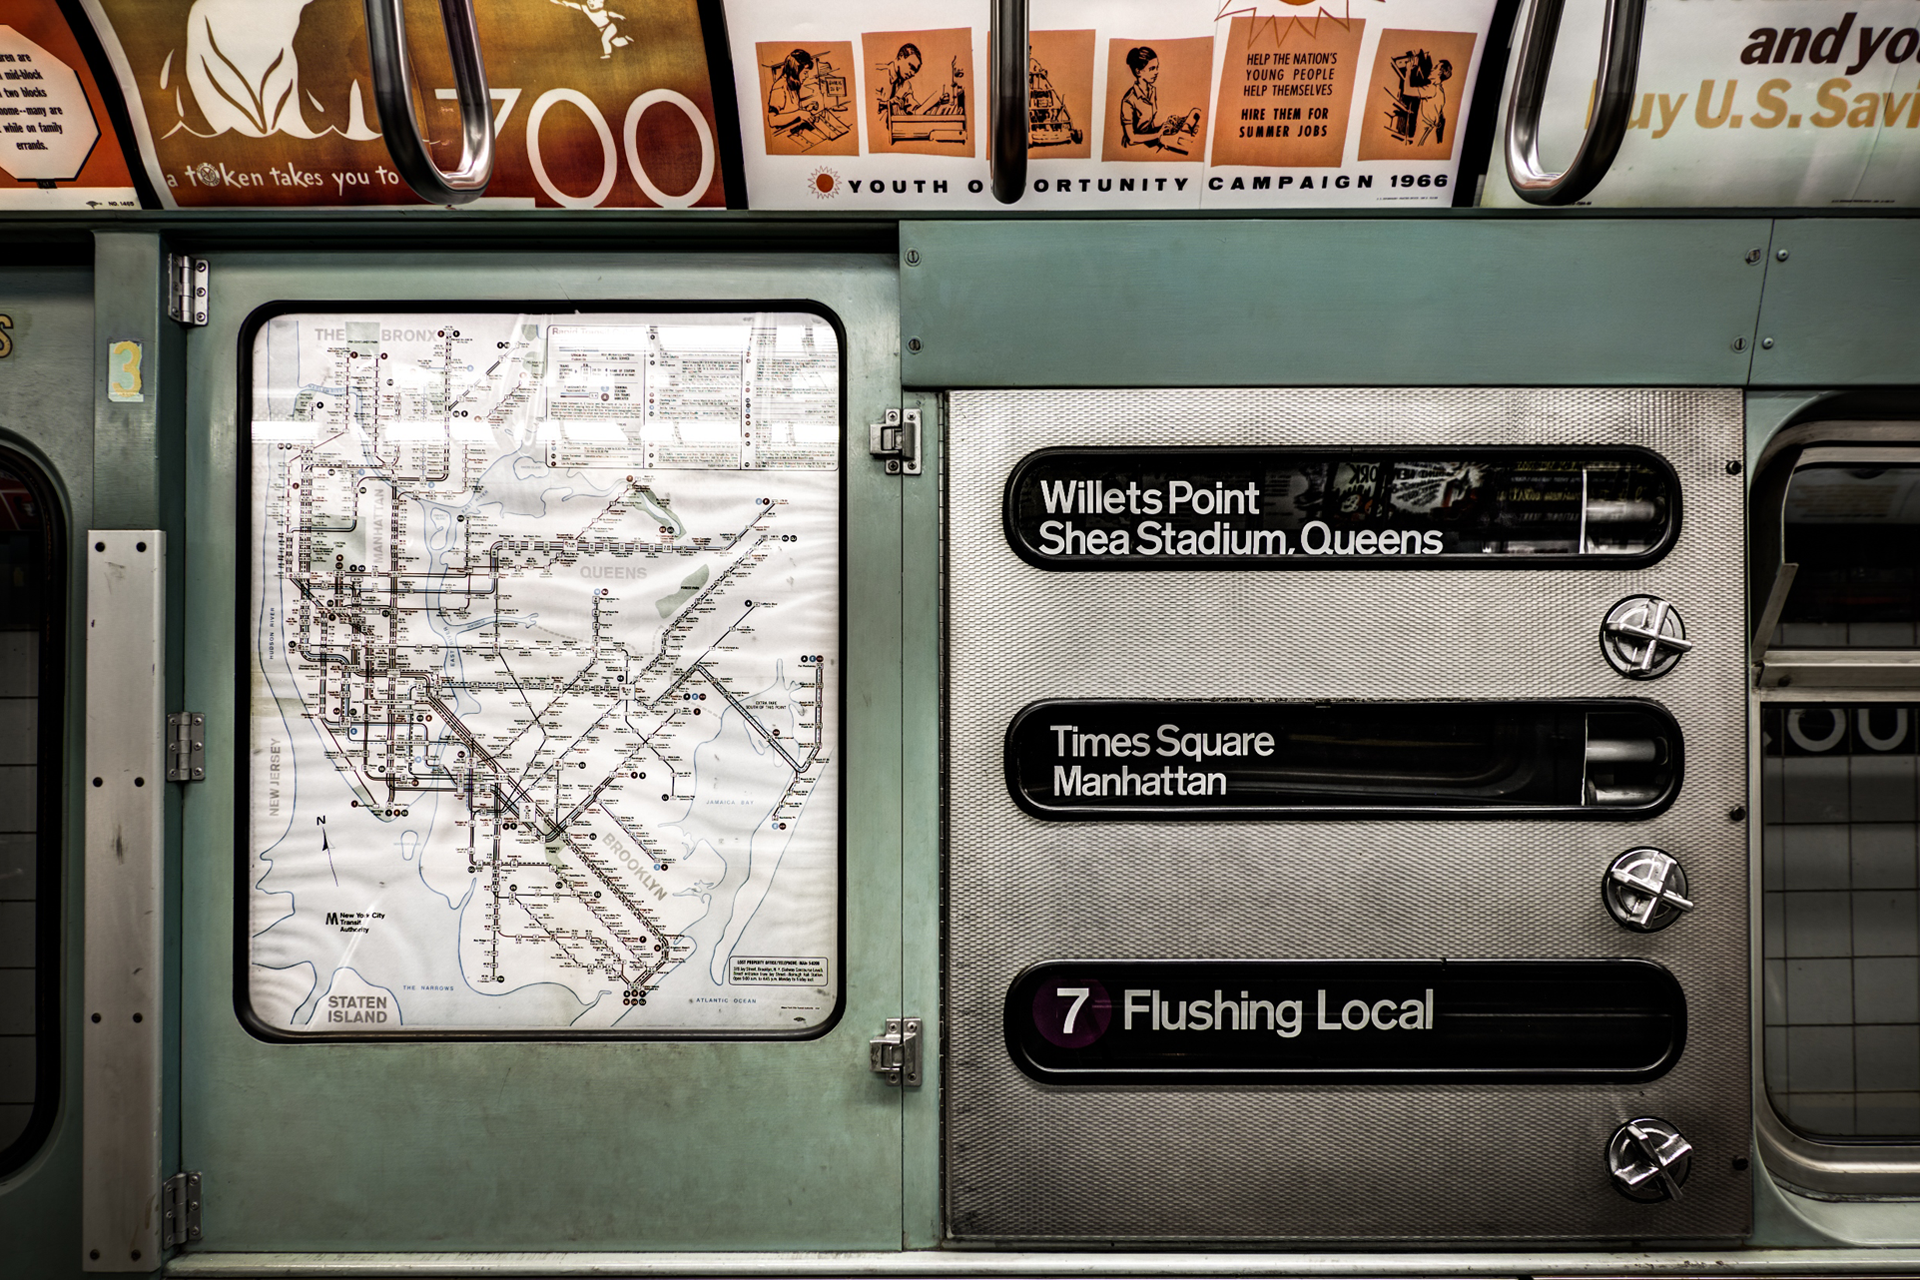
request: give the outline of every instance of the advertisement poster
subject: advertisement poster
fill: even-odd
[[[1584,203],[1599,206],[1737,206],[1888,207],[1920,203],[1920,7],[1908,0],[1774,0],[1762,7],[1711,0],[1650,0],[1636,94],[1625,140],[1607,175]],[[1549,76],[1541,128],[1541,161],[1551,172],[1563,169],[1575,150],[1588,113],[1603,22],[1601,0],[1568,0]],[[1525,207],[1505,177],[1503,128],[1482,202],[1490,206]]]
[[[375,107],[361,0],[84,0],[111,55],[135,121],[141,155],[167,207],[412,205],[421,203],[394,169]],[[645,9],[617,0],[477,0],[474,7],[493,105],[496,142],[494,177],[478,207],[517,208],[725,207],[722,165],[697,0],[657,0]],[[409,1],[407,46],[421,84],[429,149],[445,170],[459,162],[459,125],[451,69],[437,6]]]
[[[0,27],[0,209],[108,209],[140,207],[123,151],[80,46],[54,0],[15,0],[6,7]]]
[[[1342,207],[1373,205],[1450,205],[1454,199],[1463,131],[1494,11],[1492,0],[1350,0],[1337,15],[1329,5],[1289,7],[1285,16],[1234,16],[1224,21],[1216,47],[1216,128],[1202,203],[1207,208]]]
[[[957,5],[852,3],[823,9],[793,0],[736,0],[728,5],[750,204],[758,208],[1038,210],[1256,208],[1452,203],[1465,118],[1494,7],[1493,0],[1281,0],[1082,3],[1077,0],[1032,0],[1028,47],[1028,190],[1015,206],[1001,206],[991,197],[987,131],[989,7],[983,0]]]

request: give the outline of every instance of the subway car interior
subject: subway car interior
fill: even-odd
[[[1920,104],[1920,8],[1911,0],[128,0],[124,0],[6,0],[0,47],[0,1275],[737,1276],[1861,1277],[1920,1274]]]

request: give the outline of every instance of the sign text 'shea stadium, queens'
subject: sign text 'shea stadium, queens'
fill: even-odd
[[[1299,552],[1311,555],[1359,555],[1438,554],[1444,549],[1440,532],[1432,529],[1335,530],[1321,520],[1306,521],[1292,544],[1283,528],[1242,528],[1227,518],[1193,528],[1192,517],[1257,516],[1262,510],[1262,494],[1254,483],[1230,489],[1217,482],[1209,489],[1184,480],[1171,480],[1163,487],[1144,487],[1132,481],[1123,488],[1094,480],[1039,482],[1046,514],[1064,518],[1044,519],[1038,526],[1038,548],[1044,555],[1080,555],[1281,556]],[[1076,526],[1073,515],[1145,515],[1130,529]]]

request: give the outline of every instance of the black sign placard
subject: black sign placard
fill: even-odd
[[[1634,1082],[1652,1079],[1672,1068],[1685,1046],[1687,1002],[1671,972],[1646,959],[1600,960],[1061,960],[1034,965],[1013,981],[1003,1010],[1007,1048],[1018,1067],[1031,1078],[1055,1085],[1212,1085],[1293,1083]]]
[[[1680,492],[1676,474],[1658,454],[1638,448],[1582,449],[1441,446],[1426,448],[1052,448],[1029,454],[1012,470],[1003,499],[1004,532],[1017,555],[1049,570],[1102,570],[1640,566],[1664,556],[1679,528]]]
[[[1681,774],[1681,735],[1670,715],[1657,704],[1636,698],[1516,702],[1354,702],[1047,700],[1025,707],[1008,728],[1004,767],[1011,796],[1026,812],[1047,820],[1570,817],[1645,818],[1663,811],[1677,792]]]

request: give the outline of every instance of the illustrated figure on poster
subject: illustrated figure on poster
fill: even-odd
[[[804,49],[795,48],[778,64],[769,67],[769,84],[766,108],[771,129],[795,139],[804,149],[843,137],[852,126],[846,115],[851,105],[846,95],[846,76],[835,74],[831,62]]]
[[[916,82],[922,68],[922,53],[915,44],[905,43],[892,60],[877,67],[882,82],[878,86],[879,114],[887,122],[892,142],[927,141],[964,144],[966,140],[966,96],[963,81],[965,74],[953,59],[947,83],[936,91],[922,91]]]
[[[1135,81],[1122,98],[1119,122],[1123,146],[1141,146],[1187,156],[1191,143],[1186,140],[1197,136],[1202,114],[1197,107],[1181,115],[1162,116],[1156,92],[1160,66],[1158,54],[1149,46],[1137,46],[1126,54],[1127,66]]]
[[[1045,68],[1033,54],[1030,46],[1029,76],[1030,146],[1041,146],[1081,143],[1083,136],[1082,131],[1074,127],[1063,96],[1055,89]]]
[[[633,39],[620,33],[618,22],[626,20],[626,15],[607,9],[606,0],[552,0],[552,2],[582,12],[598,30],[602,49],[601,60],[611,59],[613,49],[629,47]]]
[[[1409,145],[1444,144],[1447,123],[1445,82],[1452,77],[1452,62],[1443,58],[1437,64],[1426,49],[1409,51],[1392,59],[1390,64],[1400,80],[1398,89],[1385,89],[1392,104],[1387,111],[1390,135]]]

